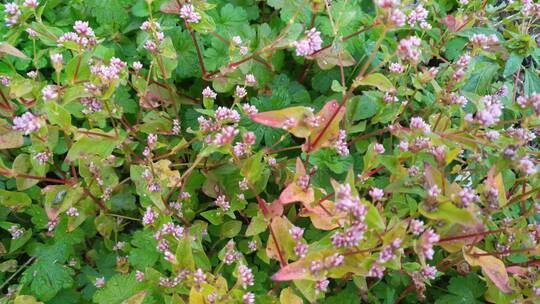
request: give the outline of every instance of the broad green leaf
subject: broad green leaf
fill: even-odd
[[[395,89],[392,83],[382,74],[378,73],[374,73],[360,79],[354,81],[353,86],[353,87],[364,86],[373,86],[384,92],[386,92],[391,91]]]
[[[0,120],[0,150],[5,149],[9,149],[21,147],[24,143],[23,132],[13,130],[13,128],[3,120]]]
[[[13,192],[0,189],[0,204],[10,209],[14,212],[18,212],[22,210],[31,205],[31,200],[29,196],[25,193],[21,192]]]
[[[294,293],[294,291],[290,288],[286,288],[281,291],[280,298],[280,304],[302,304],[304,303],[302,299]]]

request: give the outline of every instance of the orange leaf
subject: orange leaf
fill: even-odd
[[[512,293],[512,290],[509,286],[509,280],[505,265],[501,260],[493,256],[487,255],[477,256],[474,254],[482,254],[486,253],[486,252],[474,246],[468,253],[464,246],[463,251],[465,260],[472,266],[480,266],[485,274],[486,274],[500,291],[507,294]]]
[[[249,117],[256,122],[265,125],[277,128],[283,128],[288,120],[295,123],[287,130],[297,137],[306,138],[309,136],[311,131],[309,126],[305,121],[315,116],[310,108],[301,106],[293,107],[280,110],[264,112],[253,114]]]
[[[309,140],[309,144],[304,144],[304,149],[305,151],[309,149],[312,152],[321,148],[333,146],[337,140],[339,135],[339,125],[345,114],[345,107],[339,108],[339,104],[335,99],[325,104],[325,105],[318,114],[320,122],[318,127],[312,130]],[[327,127],[328,121],[330,123]]]

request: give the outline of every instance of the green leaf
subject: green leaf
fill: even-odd
[[[384,92],[387,92],[395,89],[392,83],[382,74],[378,73],[374,73],[353,82],[353,87],[364,86],[373,86]]]
[[[380,107],[379,103],[372,97],[367,95],[363,95],[361,96],[355,96],[350,99],[348,108],[353,109],[352,114],[353,112],[353,120],[363,120],[374,116],[379,111]]]
[[[534,69],[530,68],[525,70],[525,74],[524,91],[526,96],[530,96],[534,93],[540,93],[540,76],[536,73]]]
[[[37,253],[37,260],[22,274],[21,283],[29,286],[32,292],[39,300],[46,301],[51,299],[62,289],[71,287],[74,282],[73,278],[74,272],[71,268],[63,265],[68,255],[67,245],[64,243],[58,243],[54,245],[40,248]]]
[[[513,52],[510,55],[506,62],[503,74],[503,77],[507,77],[517,72],[520,67],[523,60],[523,56]]]
[[[13,130],[13,129],[5,120],[0,120],[0,150],[5,149],[9,149],[21,147],[24,143],[23,132]]]
[[[25,193],[19,192],[13,192],[0,189],[0,204],[10,209],[14,212],[18,212],[22,210],[31,205],[31,200],[29,196]]]
[[[220,233],[223,238],[232,238],[236,236],[240,231],[242,227],[242,222],[240,221],[229,221],[224,223],[221,227],[221,233]]]
[[[100,135],[95,135],[85,134],[81,135],[79,139],[72,145],[67,155],[66,160],[71,161],[79,159],[83,157],[88,156],[95,155],[100,157],[105,158],[110,155],[116,146],[123,141],[124,137],[121,133],[117,138],[113,129],[107,133],[100,130],[89,130]]]
[[[127,299],[142,291],[145,287],[143,283],[138,282],[135,278],[135,274],[133,273],[128,275],[120,274],[115,275],[111,278],[107,280],[104,288],[100,289],[94,294],[93,299],[94,302],[100,304],[118,304]]]
[[[247,228],[245,235],[247,237],[257,235],[267,230],[267,225],[264,217],[262,214],[258,213],[258,215],[252,218],[251,222],[250,223]]]
[[[195,270],[195,263],[192,250],[191,241],[191,235],[183,235],[181,239],[179,240],[178,245],[176,252],[176,259],[178,263],[178,269],[187,269],[193,271]]]
[[[60,126],[63,130],[69,134],[72,126],[71,123],[71,114],[60,105],[55,102],[51,101],[49,102],[45,102],[45,107],[47,114],[48,119],[50,123]]]
[[[453,203],[449,202],[445,202],[438,205],[436,211],[430,211],[426,210],[425,205],[420,203],[419,207],[419,211],[425,216],[430,219],[439,220],[445,220],[451,223],[457,223],[465,225],[469,225],[474,222],[474,218],[472,214],[467,210],[456,207]]]

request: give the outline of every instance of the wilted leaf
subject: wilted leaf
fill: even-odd
[[[475,256],[475,254],[485,254],[486,252],[476,247],[474,247],[470,250],[464,247],[463,252],[465,260],[472,266],[480,266],[483,271],[502,292],[507,294],[513,292],[509,285],[509,280],[505,265],[501,260],[493,256],[489,255]]]

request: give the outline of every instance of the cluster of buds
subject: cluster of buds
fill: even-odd
[[[496,45],[499,41],[496,35],[492,34],[493,35],[475,34],[469,40],[472,45],[483,50],[487,50],[494,45]]]
[[[159,216],[159,214],[155,211],[153,207],[149,206],[148,206],[144,214],[142,219],[142,223],[146,226],[149,226],[154,225],[155,222]]]
[[[13,129],[17,131],[23,131],[25,135],[27,135],[40,129],[41,127],[41,122],[39,117],[38,116],[34,116],[31,112],[26,112],[20,116],[13,119]]]
[[[503,105],[498,96],[494,95],[485,95],[480,100],[480,104],[481,110],[477,111],[474,119],[470,113],[465,116],[465,120],[469,122],[476,122],[486,127],[489,127],[499,122],[502,114]]]
[[[295,242],[294,252],[299,258],[303,258],[306,255],[309,248],[308,244],[306,244],[302,241],[304,230],[304,229],[294,226],[290,229],[289,228],[289,233]]]
[[[345,261],[345,257],[342,255],[338,253],[334,253],[334,254],[326,257],[321,260],[315,260],[311,261],[309,269],[312,274],[316,276],[318,276],[329,270],[333,268],[338,267],[343,265]]]
[[[188,23],[199,23],[201,19],[201,15],[197,12],[196,11],[193,5],[189,3],[186,3],[181,7],[180,12],[180,17],[183,19]]]
[[[127,63],[115,57],[110,59],[109,65],[105,65],[101,64],[91,66],[91,73],[97,77],[103,85],[108,85],[112,82],[119,79],[121,73],[127,65]]]
[[[101,111],[103,107],[102,103],[95,97],[82,97],[84,98],[80,98],[80,103],[85,106],[85,108],[81,110],[83,114],[87,115]]]
[[[337,140],[335,144],[335,148],[337,153],[341,156],[348,156],[349,154],[349,150],[348,148],[346,139],[347,135],[346,131],[341,129],[340,131],[339,129],[339,135]]]
[[[409,26],[413,27],[414,25],[418,23],[422,29],[431,29],[431,25],[426,21],[429,13],[421,4],[417,6],[416,5],[415,9],[410,12],[408,18],[407,17]]]
[[[238,267],[238,278],[240,281],[243,288],[245,289],[249,286],[253,286],[254,284],[254,277],[252,273],[252,270],[247,266],[241,263]]]
[[[79,20],[75,22],[73,28],[75,32],[64,33],[57,41],[59,47],[65,46],[63,45],[68,42],[72,42],[76,43],[79,47],[84,48],[90,47],[94,46],[97,42],[93,29],[90,27],[88,22],[84,22]]]
[[[255,133],[254,133],[250,131],[243,134],[243,140],[242,142],[238,142],[234,145],[233,149],[236,156],[241,157],[245,155],[250,153],[252,145],[255,143],[256,137]]]
[[[214,202],[216,206],[220,208],[225,212],[227,212],[230,208],[230,204],[227,200],[225,196],[226,195],[219,195]]]
[[[433,248],[434,244],[438,242],[440,240],[440,236],[436,233],[435,233],[433,229],[428,229],[423,233],[421,238],[422,240],[422,247],[421,245],[422,252],[425,257],[425,258],[430,260],[433,259],[434,252]]]
[[[247,54],[249,50],[247,46],[243,45],[243,42],[240,36],[233,36],[232,39],[232,46],[240,48],[239,49],[239,51],[240,55],[244,56],[247,55]],[[249,83],[248,78],[246,74],[246,82]],[[253,74],[248,74],[251,75]]]
[[[155,21],[147,20],[140,26],[141,30],[148,33],[149,37],[145,42],[143,46],[145,49],[152,53],[158,53],[159,47],[163,41],[165,37],[164,33],[161,31],[161,27],[159,23]],[[135,69],[135,64],[134,67]]]
[[[230,265],[241,258],[242,254],[235,249],[235,243],[232,239],[226,244],[225,253],[223,260],[225,264]]]
[[[14,2],[10,3],[6,3],[4,6],[5,11],[6,15],[5,20],[7,28],[8,27],[12,27],[16,25],[19,21],[19,19],[22,13],[18,5]],[[37,2],[36,5],[37,7]]]
[[[322,48],[322,40],[320,36],[320,32],[317,31],[316,28],[312,28],[305,32],[305,38],[298,41],[295,41],[293,45],[296,49],[296,56],[306,57],[311,55]]]
[[[415,36],[410,37],[405,39],[400,40],[397,51],[399,57],[404,60],[409,61],[416,64],[419,60],[421,55],[420,45],[421,47],[421,39]]]
[[[516,100],[516,101],[521,108],[525,108],[529,106],[532,106],[535,111],[536,115],[540,115],[540,93],[533,93],[532,95],[528,96],[519,96]]]

